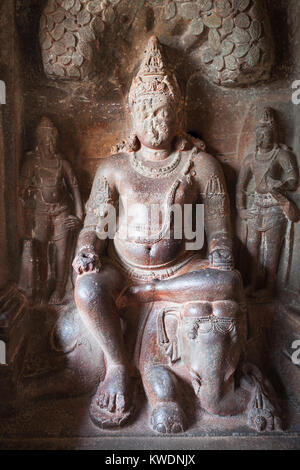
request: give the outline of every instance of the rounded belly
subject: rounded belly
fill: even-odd
[[[162,240],[153,244],[144,244],[136,243],[133,241],[123,240],[117,237],[116,236],[114,242],[117,252],[130,263],[142,266],[157,266],[169,264],[185,252],[185,245],[183,240]]]
[[[65,198],[65,196],[61,189],[53,188],[50,189],[42,189],[42,197],[45,202],[53,204],[62,202]]]

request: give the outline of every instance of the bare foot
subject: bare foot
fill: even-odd
[[[114,366],[108,369],[106,377],[104,381],[100,386],[97,392],[97,402],[100,408],[104,408],[111,412],[117,411],[122,412],[128,408],[130,395],[129,391],[130,379],[130,374],[128,370],[123,366]]]
[[[91,404],[90,413],[92,419],[95,424],[101,427],[111,427],[120,426],[129,416],[132,403],[132,380],[130,370],[124,366],[118,365],[108,368],[106,375],[105,380],[101,382]]]

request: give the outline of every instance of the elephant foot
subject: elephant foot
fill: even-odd
[[[151,417],[151,426],[153,430],[159,433],[164,434],[173,434],[180,433],[184,432],[185,428],[185,416],[179,405],[175,402],[160,403],[153,411]]]

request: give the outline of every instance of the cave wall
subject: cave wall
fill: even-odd
[[[6,104],[0,105],[0,211],[1,224],[0,235],[0,288],[8,282],[16,279],[18,275],[19,244],[22,222],[19,213],[18,195],[19,169],[23,147],[23,105],[22,82],[20,78],[20,64],[18,34],[15,19],[15,2],[10,0],[0,2],[0,39],[2,46],[0,52],[0,79],[4,81],[6,90]]]

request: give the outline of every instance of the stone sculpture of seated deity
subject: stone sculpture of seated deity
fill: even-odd
[[[187,135],[183,128],[183,100],[176,78],[166,67],[158,38],[152,37],[145,51],[145,55],[129,93],[129,105],[132,116],[134,136],[125,147],[116,154],[105,159],[97,171],[88,203],[84,227],[80,234],[73,266],[77,274],[75,297],[78,310],[84,322],[101,346],[105,356],[106,375],[93,397],[90,409],[91,420],[100,427],[114,427],[125,423],[133,412],[135,396],[134,391],[136,370],[124,339],[122,313],[125,309],[138,304],[172,302],[179,326],[177,334],[181,350],[181,357],[202,408],[210,413],[223,416],[241,413],[250,407],[250,423],[257,429],[266,429],[274,425],[271,406],[265,394],[261,400],[261,406],[250,405],[259,389],[260,378],[258,372],[243,386],[237,375],[246,341],[246,315],[241,277],[234,268],[229,203],[224,176],[218,161],[206,152],[203,143]],[[157,432],[182,432],[186,427],[186,419],[178,398],[176,379],[172,366],[176,361],[176,351],[169,348],[170,343],[165,326],[167,310],[148,318],[148,334],[142,338],[141,356],[143,364],[140,369],[146,393],[152,407],[151,425]],[[191,236],[175,237],[175,211],[170,213],[171,207],[181,208],[183,213],[188,205],[194,209],[190,221],[190,229],[201,222],[201,211],[197,212],[197,204],[204,208],[205,243],[199,247],[191,242]],[[159,207],[160,215],[155,224],[149,214],[153,206]],[[114,212],[118,215],[115,227],[112,221]],[[163,358],[171,358],[171,366]],[[109,233],[109,241],[104,235]]]

